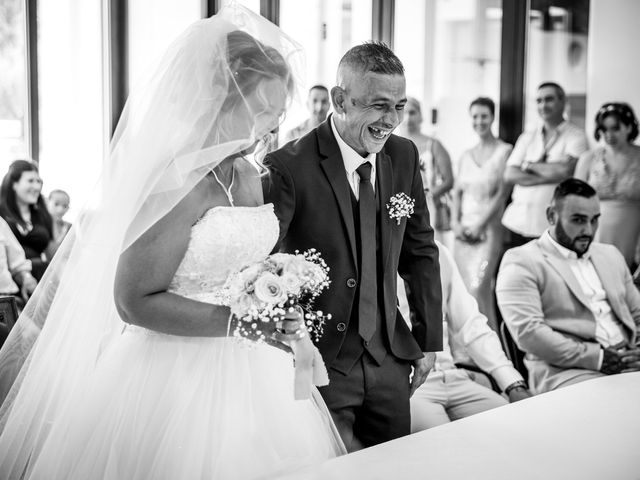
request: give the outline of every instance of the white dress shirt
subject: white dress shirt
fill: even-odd
[[[338,144],[342,157],[348,181],[351,188],[356,198],[359,199],[359,188],[360,178],[356,170],[361,165],[366,162],[370,162],[372,166],[371,175],[371,183],[375,193],[376,165],[376,154],[370,153],[366,158],[360,155],[341,138],[335,126],[333,115],[330,119],[331,128]]]
[[[604,347],[609,347],[625,342],[621,326],[612,309],[598,274],[593,265],[588,251],[580,257],[574,252],[556,242],[547,230],[546,234],[551,242],[558,251],[567,261],[584,294],[589,300],[589,306],[596,320],[596,329],[595,336],[598,343]]]
[[[507,162],[507,168],[512,166],[520,168],[525,161],[532,163],[543,161],[550,163],[566,161],[567,156],[577,158],[588,149],[588,143],[584,130],[564,120],[550,135],[545,135],[541,126],[521,134]],[[514,185],[511,202],[505,211],[502,221],[503,225],[512,231],[521,235],[531,237],[539,237],[547,229],[546,209],[552,197],[556,184],[542,184],[529,186]]]
[[[447,375],[447,370],[456,369],[455,363],[472,363],[491,375],[502,390],[516,381],[523,381],[522,377],[505,354],[497,334],[489,326],[486,318],[479,310],[475,298],[468,292],[451,253],[440,242],[436,242],[439,249],[439,257],[441,273],[443,317],[444,322],[443,335],[443,352],[436,352],[436,362],[429,378]],[[399,309],[406,321],[410,317],[403,281],[398,280],[398,289]]]

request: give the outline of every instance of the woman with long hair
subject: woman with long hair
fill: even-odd
[[[41,192],[42,184],[37,165],[33,162],[26,160],[16,160],[11,164],[0,185],[0,214],[9,225],[13,233],[25,251],[25,255],[32,263],[32,273],[37,280],[41,279],[51,259],[53,251],[51,247],[53,235],[53,229],[52,220]]]

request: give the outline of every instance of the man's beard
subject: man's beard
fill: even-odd
[[[559,243],[566,248],[571,250],[577,254],[579,258],[586,252],[588,251],[589,247],[593,240],[593,236],[585,235],[580,236],[573,238],[570,237],[563,228],[562,222],[559,218],[556,227],[555,232],[558,243]],[[582,240],[588,240],[584,248],[578,248],[577,243]]]

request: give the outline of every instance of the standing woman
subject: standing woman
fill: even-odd
[[[42,188],[42,181],[35,163],[25,160],[16,160],[11,165],[0,186],[0,214],[9,225],[13,233],[23,248],[27,257],[32,263],[32,274],[37,280],[41,279],[50,259],[50,248],[53,236],[52,229],[52,220],[41,192]]]
[[[603,136],[605,145],[584,153],[579,159],[575,172],[575,177],[585,180],[595,188],[600,199],[601,211],[600,224],[596,238],[600,242],[613,244],[622,252],[629,267],[633,267],[637,259],[635,259],[636,247],[640,238],[640,147],[632,143],[638,137],[638,121],[631,107],[625,103],[606,103],[599,110],[595,119],[596,126],[594,136],[597,141]]]
[[[405,107],[405,121],[399,126],[401,135],[415,143],[419,153],[422,178],[432,225],[435,231],[435,239],[450,247],[451,242],[447,238],[451,228],[451,201],[449,193],[454,183],[451,161],[449,154],[442,144],[435,138],[425,135],[421,131],[422,117],[420,101],[412,97],[408,97]]]
[[[468,291],[476,298],[481,312],[488,317],[490,326],[495,329],[497,325],[492,288],[501,253],[503,237],[503,228],[500,221],[504,207],[507,192],[502,178],[506,162],[512,147],[493,135],[491,127],[495,117],[495,104],[490,98],[480,97],[470,103],[470,113],[473,127],[479,138],[479,143],[464,152],[459,162],[454,191],[453,227],[455,236],[454,256]]]

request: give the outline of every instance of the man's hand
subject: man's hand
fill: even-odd
[[[517,387],[510,390],[508,394],[509,402],[512,403],[532,397],[532,395],[527,388],[523,387]]]
[[[640,370],[640,348],[630,349],[621,349],[617,350],[610,348],[605,348],[604,352],[602,365],[600,371],[608,375],[636,371]]]
[[[424,357],[413,362],[414,368],[410,388],[410,396],[424,383],[428,375],[435,363],[436,356],[435,352],[424,352]]]

